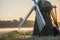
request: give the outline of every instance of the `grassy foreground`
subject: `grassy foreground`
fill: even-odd
[[[60,36],[55,36],[57,37],[51,36],[46,36],[40,37],[36,36],[32,36],[33,32],[29,31],[29,32],[20,31],[22,32],[17,31],[13,31],[11,32],[0,34],[0,40],[60,40]]]

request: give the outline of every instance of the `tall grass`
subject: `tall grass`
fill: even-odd
[[[60,36],[55,36],[57,37],[51,36],[44,36],[40,37],[36,36],[32,36],[33,32],[29,31],[30,32],[21,32],[17,31],[14,31],[6,33],[0,35],[0,40],[60,40]]]

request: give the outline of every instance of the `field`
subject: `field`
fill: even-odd
[[[36,36],[31,35],[33,34],[33,31],[15,31],[17,30],[9,32],[4,33],[0,33],[0,40],[60,40],[60,36],[54,36],[56,37],[52,36],[41,36],[43,37]]]

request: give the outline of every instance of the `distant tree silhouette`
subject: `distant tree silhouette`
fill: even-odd
[[[14,26],[18,26],[18,21],[17,20],[13,20],[13,24]]]
[[[2,28],[9,27],[7,28],[14,27],[18,27],[19,23],[24,19],[20,18],[19,21],[15,19],[12,21],[1,21],[0,19],[0,28]],[[22,26],[26,27],[30,27],[33,26],[33,21],[29,20],[27,20],[25,24]]]

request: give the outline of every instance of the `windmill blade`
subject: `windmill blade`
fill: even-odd
[[[32,12],[35,6],[33,6],[29,12],[23,19],[18,26],[19,28],[20,29],[25,22]]]
[[[40,11],[40,9],[38,5],[38,3],[39,2],[35,1],[34,2],[36,9],[37,14],[36,12],[37,19],[38,26],[39,28],[40,33],[45,25],[45,21]]]

